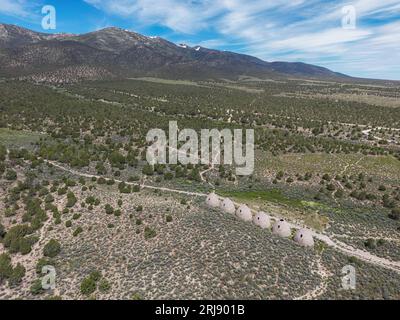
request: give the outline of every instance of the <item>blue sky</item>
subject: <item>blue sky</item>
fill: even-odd
[[[15,24],[42,32],[41,21],[43,16],[40,11],[44,5],[54,5],[57,15],[57,29],[51,32],[83,33],[111,26],[127,29],[151,36],[160,36],[174,42],[232,51],[253,55],[268,61],[299,61],[319,65],[354,76],[400,80],[400,0],[356,0],[352,1],[304,0],[0,0],[0,22]],[[348,22],[343,29],[342,19]]]

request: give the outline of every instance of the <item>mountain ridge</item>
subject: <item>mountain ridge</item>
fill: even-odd
[[[266,78],[298,77],[316,79],[342,80],[349,79],[349,76],[335,72],[323,67],[297,62],[268,62],[252,56],[228,51],[223,51],[196,46],[192,47],[173,43],[160,37],[148,37],[135,32],[114,27],[107,28],[83,34],[52,34],[37,32],[14,25],[0,24],[0,76],[30,78],[38,81],[61,82],[71,82],[88,79],[93,80],[114,77],[155,76],[174,78],[197,78],[201,79],[220,78],[236,79],[240,76],[252,76]],[[62,76],[62,70],[69,70],[68,75]]]

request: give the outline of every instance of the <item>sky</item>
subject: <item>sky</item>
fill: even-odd
[[[210,48],[237,52],[255,56],[267,61],[282,61],[303,62],[318,65],[353,76],[372,78],[400,80],[400,0],[356,0],[352,1],[332,0],[0,0],[0,23],[14,24],[41,32],[64,33],[84,33],[112,26],[130,30],[149,36],[159,36],[176,43],[184,43],[191,46],[198,45]],[[56,11],[56,30],[42,30],[42,8],[46,5],[53,5]]]

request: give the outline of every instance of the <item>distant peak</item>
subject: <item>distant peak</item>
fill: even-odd
[[[122,33],[129,33],[136,34],[136,32],[126,29],[118,28],[120,27],[116,27],[110,26],[112,27],[108,27],[101,29],[100,29],[95,32],[101,32],[99,33],[105,32]]]
[[[156,36],[146,36],[134,31],[128,29],[124,29],[117,27],[112,27],[106,27],[95,32],[98,33],[106,33],[123,34],[132,36],[132,35],[136,37],[136,38],[147,39],[160,39],[160,37]]]
[[[110,26],[112,27],[107,27],[97,30],[100,31],[124,31],[124,30],[118,27],[116,27]]]

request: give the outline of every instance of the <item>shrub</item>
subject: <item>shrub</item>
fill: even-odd
[[[18,263],[16,267],[13,270],[9,278],[9,284],[12,286],[17,285],[21,283],[26,271],[25,267],[19,263]]]
[[[11,262],[11,258],[8,254],[4,253],[0,255],[0,283],[4,280],[9,278],[11,275],[13,271],[12,265]]]
[[[82,231],[83,233],[83,231],[82,227],[78,226],[80,227],[77,227],[73,233],[74,238],[75,237],[78,236]]]
[[[128,181],[129,180],[131,182],[135,181],[139,181],[140,179],[140,177],[136,175],[134,176],[129,177]]]
[[[166,218],[166,222],[172,222],[173,219],[171,215],[167,215]]]
[[[68,192],[67,196],[67,200],[66,207],[70,208],[74,206],[76,204],[77,200],[77,199],[74,194],[75,193],[69,192]]]
[[[142,296],[138,293],[133,293],[131,297],[132,300],[142,300]]]
[[[114,172],[114,176],[116,177],[120,177],[121,173],[121,172],[117,170],[117,171]]]
[[[389,215],[389,218],[395,220],[400,220],[400,208],[394,208]]]
[[[342,198],[344,194],[343,190],[342,189],[338,189],[334,194],[335,197],[338,198]]]
[[[72,222],[73,221],[69,220],[65,222],[65,226],[68,228],[72,226]]]
[[[60,296],[52,295],[51,296],[47,296],[43,299],[45,300],[50,301],[57,301],[62,300],[62,297]]]
[[[85,200],[86,204],[90,205],[94,205],[96,201],[96,199],[92,196],[88,196]]]
[[[374,194],[368,193],[366,196],[367,200],[371,201],[376,200],[376,196]]]
[[[96,290],[96,282],[90,277],[88,277],[82,280],[80,287],[80,290],[82,294],[87,296],[95,292]]]
[[[36,273],[38,274],[42,274],[42,268],[47,265],[50,266],[55,264],[53,260],[45,257],[43,257],[39,259],[36,265]]]
[[[51,239],[44,247],[43,252],[44,256],[52,258],[56,256],[60,253],[61,249],[61,245],[60,244],[57,240],[53,239]]]
[[[146,225],[144,232],[145,239],[148,240],[155,237],[156,235],[156,231],[153,229],[147,226]]]
[[[277,180],[281,180],[283,178],[284,174],[284,172],[283,171],[279,171],[276,176],[276,177]]]
[[[389,198],[386,198],[383,200],[383,204],[382,204],[384,207],[392,209],[395,208],[396,204],[394,200]]]
[[[328,187],[326,187],[328,191],[332,191],[336,190],[335,185],[331,183],[326,186]]]
[[[348,189],[352,189],[353,187],[353,185],[349,182],[348,181],[345,185],[346,188]]]
[[[102,277],[102,276],[101,272],[100,272],[96,270],[94,271],[92,271],[89,276],[92,279],[96,282],[100,280]]]
[[[126,194],[131,193],[131,186],[126,184],[127,183],[121,182],[120,182],[118,186],[119,191],[120,193],[124,193]]]
[[[375,249],[376,247],[376,241],[373,239],[370,238],[368,239],[364,242],[365,247],[372,249]]]
[[[382,246],[386,244],[386,241],[383,239],[378,239],[377,244],[377,246]]]
[[[45,199],[46,204],[47,203],[50,203],[54,201],[54,197],[50,194],[48,194]]]
[[[7,217],[15,216],[16,215],[16,211],[12,208],[7,208],[4,213],[4,216]]]
[[[327,181],[331,181],[331,178],[329,174],[324,174],[322,177],[323,180]]]
[[[49,192],[47,188],[46,187],[42,187],[39,191],[39,193],[38,191],[40,197],[47,195]]]
[[[76,184],[74,180],[67,179],[65,182],[65,185],[68,187],[72,187],[76,186]]]
[[[0,222],[0,240],[5,236],[6,232],[4,227]]]
[[[110,283],[105,279],[102,279],[99,283],[99,291],[103,293],[106,293],[110,291],[111,287]]]
[[[36,279],[32,284],[30,288],[30,291],[33,295],[37,295],[42,293],[43,291],[44,293],[44,288],[43,290],[41,279]]]
[[[31,228],[26,224],[20,224],[22,225],[18,225],[11,227],[4,237],[3,242],[4,246],[9,249],[10,252],[13,253],[19,252],[21,249],[21,245],[25,252],[26,248],[26,242],[25,240],[21,241],[25,236],[31,232]]]
[[[106,183],[108,183],[106,184],[110,186],[115,184],[115,180],[113,179],[108,179]]]
[[[6,180],[11,181],[15,181],[17,178],[17,174],[14,170],[8,169],[6,172],[5,176]]]
[[[380,185],[378,188],[379,191],[386,191],[386,187],[384,185]]]
[[[57,216],[59,217],[56,217],[54,223],[57,225],[61,224],[62,220],[61,222],[61,217]]]
[[[113,214],[114,210],[112,206],[110,204],[106,204],[105,207],[106,214]]]
[[[23,255],[25,255],[31,252],[32,244],[28,238],[21,238],[19,242],[19,252]]]
[[[100,185],[102,185],[106,184],[106,182],[105,178],[101,177],[97,179],[97,183]]]
[[[350,256],[348,259],[349,263],[356,265],[360,265],[361,263],[359,259],[353,256]]]
[[[82,215],[78,213],[74,213],[73,217],[71,218],[74,220],[78,220],[81,216]]]
[[[172,180],[174,176],[173,173],[169,172],[165,172],[167,173],[164,173],[164,179],[167,180]]]
[[[57,194],[61,196],[62,195],[66,194],[67,193],[67,189],[65,188],[59,188],[57,192]]]
[[[154,170],[153,166],[152,166],[148,164],[146,164],[142,169],[142,173],[146,175],[151,176],[154,174]]]

